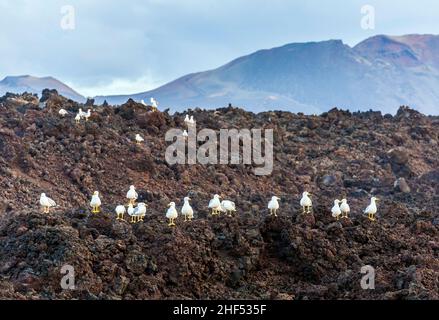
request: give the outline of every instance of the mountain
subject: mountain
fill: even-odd
[[[129,98],[136,100],[148,99],[152,96],[159,100],[161,107],[178,111],[191,107],[215,108],[230,103],[241,106],[253,111],[263,111],[269,109],[281,109],[295,112],[318,113],[326,111],[335,106],[355,111],[374,109],[394,114],[400,105],[409,105],[424,113],[431,114],[439,114],[439,36],[429,35],[386,36],[379,35],[365,40],[354,47],[350,47],[339,40],[332,40],[320,42],[296,43],[257,52],[237,59],[216,69],[187,75],[151,91],[130,95],[96,97],[97,102],[106,101],[113,104],[122,104]]]
[[[0,96],[7,92],[16,93],[21,93],[26,92],[33,93],[41,95],[41,93],[45,88],[52,89],[56,89],[58,93],[64,96],[76,101],[81,102],[85,100],[85,98],[71,88],[60,81],[52,77],[37,77],[27,75],[23,76],[8,76],[3,79],[0,83]]]

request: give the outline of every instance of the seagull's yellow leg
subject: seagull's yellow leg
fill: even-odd
[[[306,212],[306,207],[304,207],[306,206],[302,207],[302,213],[305,214]]]
[[[277,209],[274,209],[274,216],[277,217],[278,216],[277,213]]]

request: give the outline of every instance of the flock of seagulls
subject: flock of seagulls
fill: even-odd
[[[116,216],[116,220],[125,221],[125,215],[127,212],[131,219],[131,223],[142,222],[146,215],[147,205],[142,202],[135,205],[138,198],[138,194],[134,186],[130,186],[126,196],[128,200],[127,208],[123,205],[119,205],[115,208]],[[208,207],[211,211],[211,216],[221,215],[222,212],[227,216],[231,217],[237,212],[235,203],[229,200],[221,200],[221,196],[216,193],[209,202]],[[337,220],[341,218],[349,218],[350,208],[346,199],[336,199],[331,210],[331,216]],[[313,206],[310,192],[304,191],[300,203],[303,214],[310,214]],[[192,221],[194,217],[194,211],[189,202],[191,199],[185,196],[181,212],[184,217],[184,221]],[[168,225],[172,227],[176,225],[175,221],[178,217],[179,213],[174,202],[169,202],[166,217],[169,221]],[[376,202],[380,199],[372,196],[369,206],[363,211],[371,221],[375,221],[375,216],[377,212],[377,206]],[[42,193],[40,197],[40,203],[43,213],[49,213],[51,207],[56,207],[56,202]],[[90,202],[91,212],[95,214],[99,213],[102,204],[98,191],[95,191]],[[277,212],[280,207],[279,202],[281,199],[274,195],[269,202],[267,207],[271,216],[278,217]],[[84,118],[87,122],[91,115],[91,109],[84,113],[80,107],[75,117],[77,124]],[[196,124],[194,117],[186,114],[184,119],[184,123],[188,128]],[[144,142],[144,138],[139,134],[135,134],[135,140],[138,145]],[[157,111],[158,103],[153,97],[150,100],[153,111]],[[69,114],[65,109],[60,109],[58,114],[63,117]],[[183,133],[184,138],[189,137],[186,129]],[[141,100],[141,103],[146,106],[145,100]]]
[[[127,212],[131,219],[131,223],[143,222],[146,215],[147,207],[145,203],[141,202],[136,205],[136,201],[139,197],[134,186],[130,186],[126,196],[128,200],[127,208],[123,205],[117,205],[115,209],[116,215],[116,220],[125,221],[125,215]],[[223,213],[227,216],[231,217],[237,212],[235,203],[229,200],[221,200],[221,195],[215,194],[209,202],[208,207],[213,217]],[[341,200],[336,199],[331,210],[331,216],[337,220],[341,218],[349,219],[350,208],[346,198]],[[194,211],[190,203],[191,198],[185,197],[183,201],[183,205],[180,211],[182,216],[184,216],[184,221],[192,221],[194,217]],[[175,202],[169,202],[165,216],[169,221],[168,225],[172,227],[176,225],[175,221],[179,215]],[[310,214],[313,206],[310,192],[304,192],[300,201],[300,205],[303,209],[302,214]],[[42,209],[43,213],[49,213],[51,207],[56,207],[56,202],[42,193],[39,202]],[[378,210],[376,203],[379,199],[372,197],[369,205],[363,212],[368,215],[368,220],[375,221],[375,216]],[[95,214],[99,213],[102,204],[98,191],[95,191],[90,202],[91,212]],[[279,202],[281,199],[274,195],[269,202],[267,207],[271,216],[277,217],[277,211],[280,207]]]

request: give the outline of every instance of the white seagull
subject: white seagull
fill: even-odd
[[[303,209],[303,213],[308,213],[312,212],[310,210],[312,207],[312,202],[311,197],[310,199],[311,194],[305,191],[302,196],[301,201],[300,199],[300,204]]]
[[[135,210],[132,204],[129,204],[128,207],[128,211],[127,209],[128,214],[131,218],[131,223],[136,223],[136,221]]]
[[[185,217],[185,221],[189,220],[190,222],[193,218],[194,214],[193,209],[189,203],[190,199],[191,200],[189,197],[185,197],[184,200],[184,204],[181,210],[182,215]]]
[[[129,204],[133,204],[134,205],[136,200],[138,199],[138,193],[136,191],[134,186],[132,185],[131,185],[128,192],[127,193],[126,198],[129,199]]]
[[[196,123],[194,119],[194,116],[191,116],[189,120],[189,125],[195,125]]]
[[[166,218],[170,219],[169,220],[169,224],[168,225],[172,227],[173,226],[175,226],[175,220],[178,216],[178,212],[176,208],[175,209],[175,204],[176,203],[172,202],[168,204],[169,209],[167,210],[166,214]]]
[[[116,220],[124,220],[124,215],[126,211],[125,207],[122,205],[118,205],[115,209],[117,216]]]
[[[277,217],[277,213],[275,212],[279,209],[279,205],[278,200],[282,200],[276,196],[273,196],[269,202],[268,204],[268,208],[270,211],[270,215],[273,215]]]
[[[97,191],[95,191],[90,202],[90,206],[92,207],[92,213],[99,213],[100,211],[101,201],[99,196],[99,192]]]
[[[188,136],[188,132],[185,130],[184,129],[182,136],[186,139]]]
[[[139,203],[137,207],[136,207],[134,211],[134,215],[136,216],[137,220],[137,222],[141,221],[145,221],[143,220],[146,214],[146,204],[144,203]]]
[[[339,220],[340,216],[342,213],[342,212],[339,205],[340,201],[341,200],[336,199],[334,202],[334,205],[331,210],[332,216],[338,220]]]
[[[190,119],[188,114],[185,115],[184,123],[188,126],[190,125]]]
[[[43,213],[49,213],[51,207],[55,207],[56,205],[55,201],[48,197],[47,197],[45,193],[42,193],[40,197],[40,204],[43,209]]]
[[[91,109],[88,109],[86,113],[83,113],[83,117],[84,117],[87,122],[88,120],[91,116]]]
[[[375,197],[372,197],[370,201],[370,205],[364,210],[364,213],[367,213],[368,215],[369,220],[374,221],[375,221],[375,215],[377,212],[376,200],[377,201],[379,201],[380,200]]]
[[[153,111],[157,111],[158,107],[158,103],[152,96],[150,100],[153,110]]]
[[[221,202],[221,206],[225,211],[227,215],[227,212],[230,217],[231,217],[233,212],[236,212],[236,207],[234,202],[228,200],[224,200]]]
[[[142,144],[140,143],[144,142],[144,138],[139,134],[136,134],[135,139],[137,144]]]
[[[142,105],[147,106],[147,105],[143,99],[139,102],[142,104]]]
[[[63,117],[67,115],[69,113],[64,109],[60,109],[58,113]]]
[[[79,113],[75,116],[75,120],[77,124],[79,123],[81,119],[81,115]]]
[[[215,194],[213,198],[213,199],[210,200],[208,207],[210,209],[212,209],[212,215],[218,215],[219,213],[221,204],[220,199],[221,197],[217,194]]]
[[[340,207],[342,214],[341,218],[348,218],[348,216],[350,212],[350,207],[347,202],[347,199],[342,199],[342,201]]]

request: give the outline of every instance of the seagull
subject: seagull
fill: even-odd
[[[271,200],[270,200],[268,204],[268,208],[270,211],[270,215],[273,215],[277,217],[277,213],[275,212],[279,209],[279,205],[278,200],[282,200],[276,196],[273,196]]]
[[[347,199],[342,199],[340,207],[342,214],[341,218],[348,218],[348,214],[350,213],[350,208],[347,202]]]
[[[146,214],[146,204],[144,203],[139,203],[137,207],[135,208],[134,213],[135,217],[137,218],[137,222],[143,221],[145,220],[143,220]]]
[[[78,125],[81,119],[81,116],[79,112],[75,117],[75,120]]]
[[[189,124],[191,125],[195,125],[196,123],[193,116],[191,116],[189,120]]]
[[[127,209],[128,214],[131,218],[131,223],[136,223],[136,218],[134,212],[135,214],[135,209],[134,209],[132,204],[129,204],[128,207],[128,211]]]
[[[63,117],[67,115],[69,113],[64,109],[60,109],[58,113]]]
[[[332,216],[338,220],[339,220],[340,216],[342,212],[339,205],[340,201],[341,200],[336,199],[334,202],[334,205],[331,210]]]
[[[186,139],[188,136],[188,134],[186,130],[184,130],[182,136]]]
[[[56,203],[52,199],[47,197],[45,193],[42,193],[40,197],[40,205],[41,205],[43,209],[43,213],[49,213],[51,207],[55,207],[56,205]]]
[[[82,111],[82,108],[79,108],[78,111],[78,113],[81,118],[85,117],[85,115],[86,113]]]
[[[83,116],[86,120],[87,122],[88,120],[91,116],[91,109],[89,109],[88,108],[87,113],[83,113]]]
[[[231,217],[233,212],[237,212],[236,211],[235,203],[231,201],[227,200],[223,200],[221,203],[221,207],[225,210],[226,214],[229,213],[227,214]]]
[[[136,191],[134,186],[132,185],[131,185],[128,192],[127,193],[126,197],[129,199],[129,204],[135,205],[134,204],[138,197],[138,193]]]
[[[126,211],[125,207],[122,205],[118,205],[115,210],[117,215],[116,221],[117,220],[124,220],[124,215]]]
[[[188,126],[190,125],[190,119],[188,114],[185,115],[184,123]]]
[[[190,222],[193,218],[193,210],[189,202],[191,200],[189,197],[185,197],[184,200],[184,204],[181,210],[182,215],[185,217],[185,221],[189,220]]]
[[[303,191],[302,199],[300,200],[300,204],[303,209],[303,213],[308,213],[312,212],[310,210],[312,207],[312,202],[311,197],[310,199],[311,194],[305,191],[304,193]]]
[[[170,219],[169,220],[169,224],[168,225],[172,227],[173,226],[175,226],[175,220],[178,216],[178,212],[175,207],[175,203],[173,202],[169,203],[168,206],[169,208],[166,213],[166,218]]]
[[[99,192],[97,191],[95,191],[93,195],[91,200],[90,205],[92,208],[92,213],[99,213],[100,211],[101,201],[99,197]]]
[[[364,210],[364,213],[367,213],[368,215],[369,220],[374,221],[375,221],[375,215],[377,211],[376,201],[378,201],[380,200],[375,197],[372,197],[370,201],[370,205]]]
[[[147,105],[143,99],[142,99],[140,103],[145,106],[147,106]]]
[[[158,107],[158,103],[152,96],[150,100],[153,110],[153,111],[157,111]]]
[[[144,138],[139,135],[141,134],[136,134],[135,139],[137,144],[142,144],[140,143],[144,142]]]
[[[215,194],[213,198],[213,199],[210,200],[208,207],[210,209],[212,209],[212,215],[217,215],[219,214],[218,210],[219,211],[221,204],[220,199],[221,197],[217,194]]]

